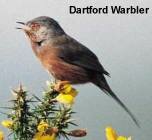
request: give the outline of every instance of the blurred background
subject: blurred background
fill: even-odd
[[[15,29],[17,26],[16,21],[21,21],[25,22],[38,16],[49,16],[57,20],[67,33],[91,49],[99,58],[106,70],[110,72],[112,78],[107,78],[107,79],[111,87],[120,98],[132,111],[137,117],[141,124],[141,129],[137,128],[127,114],[110,98],[103,94],[98,88],[91,84],[82,85],[76,86],[79,93],[74,106],[74,111],[76,111],[75,118],[81,128],[87,128],[88,134],[83,140],[105,140],[104,128],[110,125],[117,129],[118,133],[128,136],[132,136],[134,140],[144,140],[149,139],[152,135],[151,131],[152,129],[152,64],[152,21],[151,14],[152,2],[149,0],[142,1],[134,0],[123,1],[119,0],[111,1],[101,0],[81,0],[64,0],[60,1],[48,0],[28,0],[24,1],[18,0],[0,0],[0,15],[1,19],[0,24],[0,102],[0,106],[6,105],[8,100],[12,97],[10,90],[16,87],[19,83],[23,83],[27,87],[30,93],[34,93],[40,96],[41,91],[45,85],[45,81],[51,79],[51,78],[38,61],[31,50],[30,45],[24,33]],[[149,14],[145,15],[114,15],[110,14],[106,15],[69,15],[69,5],[74,5],[80,7],[84,7],[92,5],[98,7],[103,7],[107,5],[120,5],[124,6],[137,5],[150,8]],[[7,129],[0,127],[5,133]],[[0,120],[6,117],[1,115]]]

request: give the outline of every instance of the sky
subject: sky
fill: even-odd
[[[99,89],[92,84],[88,84],[75,86],[79,92],[74,108],[73,110],[77,112],[75,116],[80,128],[87,128],[88,135],[81,139],[86,140],[105,140],[104,130],[106,126],[110,125],[117,129],[120,134],[133,137],[133,140],[144,140],[149,139],[152,135],[151,131],[152,129],[152,85],[151,87],[152,79],[152,34],[152,21],[151,14],[152,2],[149,0],[141,1],[137,0],[133,1],[130,0],[126,1],[118,0],[114,1],[98,0],[64,0],[60,1],[46,0],[28,0],[24,1],[18,0],[0,0],[0,15],[1,19],[0,24],[0,75],[0,106],[6,105],[8,100],[12,98],[11,89],[17,87],[19,83],[23,83],[28,89],[32,93],[40,95],[42,90],[45,85],[45,81],[51,79],[51,78],[41,65],[34,55],[27,38],[26,38],[24,33],[15,29],[17,26],[16,21],[21,21],[25,22],[39,16],[48,16],[53,18],[58,21],[67,34],[68,34],[76,39],[93,51],[98,57],[100,61],[107,71],[111,74],[111,78],[107,78],[108,82],[113,90],[132,111],[141,123],[141,127],[140,129],[136,127],[130,118],[112,99],[108,97]],[[78,7],[85,7],[91,5],[95,7],[101,7],[114,5],[123,6],[137,5],[150,8],[149,14],[145,15],[114,15],[110,14],[100,15],[69,15],[69,5],[74,5]],[[7,129],[0,127],[4,132]],[[0,116],[1,121],[5,116]]]

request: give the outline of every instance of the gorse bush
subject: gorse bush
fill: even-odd
[[[62,137],[68,139],[70,139],[70,137],[82,137],[86,136],[87,133],[85,129],[80,129],[70,130],[70,126],[74,126],[77,127],[77,123],[76,125],[74,118],[73,120],[73,114],[76,113],[72,111],[72,106],[78,93],[76,89],[75,89],[69,84],[65,84],[61,87],[59,88],[57,83],[48,82],[47,80],[46,85],[47,85],[46,89],[44,89],[42,98],[37,97],[39,96],[33,95],[29,95],[27,91],[20,85],[18,89],[14,90],[13,91],[14,98],[11,102],[11,106],[7,107],[3,107],[3,114],[7,115],[7,120],[3,120],[1,124],[5,127],[9,129],[10,133],[10,134],[7,138],[7,139],[20,140],[56,140],[61,138]],[[130,136],[129,138],[122,136],[118,136],[115,130],[111,127],[107,127],[106,130],[106,140],[131,140]],[[0,131],[0,140],[4,140],[4,136],[3,132]]]
[[[64,137],[68,139],[69,139],[69,136],[81,137],[86,135],[86,131],[82,129],[73,130],[69,130],[69,126],[73,125],[78,126],[74,123],[74,119],[72,119],[72,115],[75,113],[72,111],[72,105],[77,94],[77,91],[69,84],[64,85],[60,91],[56,91],[55,88],[56,83],[47,82],[47,88],[43,91],[43,95],[42,99],[41,99],[35,95],[29,96],[27,91],[22,88],[24,87],[20,86],[18,90],[13,90],[13,94],[15,97],[15,99],[11,100],[12,104],[13,105],[9,107],[5,107],[5,109],[8,109],[6,113],[7,115],[8,120],[6,120],[2,121],[2,125],[8,128],[11,132],[10,134],[13,135],[14,140],[42,140],[40,139],[47,140],[54,140],[57,138]]]

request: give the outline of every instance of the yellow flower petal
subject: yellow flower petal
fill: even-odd
[[[69,84],[65,84],[62,90],[60,91],[66,93],[67,93],[71,92],[72,88],[73,87]]]
[[[120,136],[116,139],[119,140],[127,140],[127,138],[123,136]]]
[[[66,86],[65,84],[62,90],[61,90],[59,94],[56,98],[57,101],[64,104],[72,105],[74,102],[75,97],[77,96],[78,92],[73,88],[72,87],[70,84],[66,84]]]
[[[37,132],[34,136],[33,140],[39,140],[40,138],[43,134],[43,132]]]
[[[33,139],[34,140],[56,140],[56,135],[53,133],[52,135],[41,133],[43,132],[40,132],[36,133]]]
[[[37,130],[40,132],[44,132],[49,126],[47,123],[42,120],[38,126],[37,125]]]
[[[74,97],[76,97],[78,93],[75,89],[72,89],[70,93],[69,94]]]
[[[5,120],[1,122],[2,125],[7,128],[11,129],[13,124],[13,121],[9,120]]]
[[[117,136],[116,131],[111,127],[107,127],[106,130],[106,136],[107,140],[131,140],[131,137],[128,138],[124,136]]]
[[[74,102],[74,98],[76,98],[69,94],[60,93],[56,98],[57,101],[64,104],[68,104],[72,105]]]
[[[1,130],[0,133],[0,140],[4,140],[4,134]]]
[[[117,140],[117,135],[115,130],[111,127],[107,127],[105,131],[106,131],[106,136],[107,140]]]

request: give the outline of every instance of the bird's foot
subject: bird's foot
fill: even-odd
[[[68,81],[58,81],[55,85],[54,89],[59,92],[63,89],[64,85],[69,84],[71,83]]]

